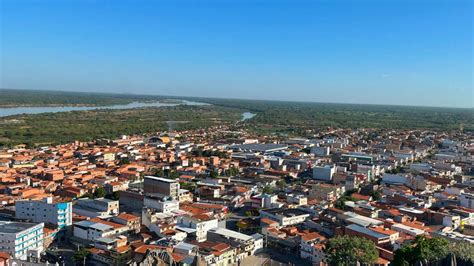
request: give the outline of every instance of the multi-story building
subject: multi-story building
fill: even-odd
[[[345,188],[342,186],[333,185],[329,184],[314,184],[309,192],[309,198],[312,199],[316,199],[330,201],[334,201],[345,192]]]
[[[76,203],[73,208],[73,212],[77,214],[89,217],[98,217],[105,218],[117,215],[119,212],[119,201],[102,198],[96,199],[79,199]]]
[[[196,240],[199,242],[206,241],[208,231],[214,228],[218,228],[218,220],[214,218],[210,217],[206,215],[198,215],[192,216],[184,215],[178,217],[177,221],[179,227],[190,228],[195,230]]]
[[[40,222],[53,224],[58,226],[58,228],[63,228],[72,224],[72,206],[71,202],[54,202],[52,196],[41,201],[28,200],[16,201],[15,206],[15,217],[18,219],[32,220],[30,221],[38,223]]]
[[[325,241],[325,237],[315,232],[310,232],[312,233],[307,233],[301,236],[300,249],[300,256],[302,259],[306,259],[310,261],[314,264],[318,264],[324,261],[325,257],[325,254],[323,250],[324,244],[321,242]]]
[[[179,209],[179,201],[168,198],[161,199],[149,197],[145,197],[144,200],[144,206],[150,208],[155,209],[161,212],[166,213],[170,213],[174,211],[178,211]]]
[[[327,165],[323,167],[317,166],[313,168],[313,178],[318,180],[331,181],[332,181],[333,177],[336,172],[336,167],[333,165]]]
[[[460,201],[460,205],[467,208],[474,209],[474,194],[470,193],[461,193],[461,195],[459,197]]]
[[[245,258],[254,254],[256,250],[255,247],[255,243],[256,241],[254,237],[244,234],[231,230],[223,228],[213,228],[208,231],[208,237],[207,235],[208,240],[216,242],[220,242],[225,243],[238,248],[237,260],[240,261]]]
[[[277,222],[282,226],[289,226],[302,223],[311,215],[305,211],[298,209],[290,209],[274,208],[276,209],[271,209],[261,210],[260,213],[261,218],[267,218]]]
[[[144,190],[145,194],[148,194],[160,196],[167,196],[171,197],[175,199],[178,197],[179,187],[179,183],[175,180],[168,179],[159,177],[149,176],[145,176],[144,181]]]
[[[113,226],[108,225],[85,220],[80,222],[74,223],[73,231],[74,237],[90,241],[101,238],[106,237],[110,237],[114,236],[116,231]]]
[[[34,223],[8,222],[0,221],[0,252],[5,252],[11,255],[12,257],[20,259],[26,259],[28,251],[33,250],[40,252],[43,250],[43,239],[44,241],[43,233],[44,223],[40,223],[38,224]]]

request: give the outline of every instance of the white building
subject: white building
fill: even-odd
[[[289,194],[287,197],[287,201],[290,203],[298,205],[299,206],[308,204],[307,203],[307,197],[303,195],[298,194],[298,195],[293,194]]]
[[[255,239],[254,237],[231,230],[223,228],[215,228],[208,231],[208,238],[212,241],[221,242],[229,244],[238,244],[240,251],[237,255],[237,261],[241,261],[245,258],[252,255],[256,252],[255,243]],[[263,239],[264,238],[260,238],[259,241],[262,241],[258,243],[259,246],[263,244]]]
[[[410,165],[410,170],[413,171],[424,172],[428,172],[432,170],[432,166],[430,164],[426,163],[414,163]]]
[[[175,200],[171,198],[159,199],[155,198],[145,197],[144,200],[144,206],[150,208],[155,209],[161,212],[166,213],[171,213],[179,210],[179,201]]]
[[[402,233],[407,234],[413,236],[422,235],[426,232],[423,230],[419,229],[405,225],[401,224],[393,224],[391,227],[392,230]]]
[[[196,239],[199,243],[200,242],[206,241],[207,237],[207,232],[210,230],[218,227],[218,220],[214,218],[201,217],[184,215],[177,218],[178,225],[176,226],[187,228],[191,228],[196,230]]]
[[[35,223],[7,222],[0,221],[0,252],[5,252],[11,255],[12,257],[24,260],[26,260],[27,256],[27,252],[30,250],[35,250],[41,252],[43,249],[43,244],[44,238],[43,233],[44,223],[35,224]]]
[[[267,194],[263,193],[265,194],[262,194],[252,197],[252,204],[254,207],[261,208],[269,208],[276,207],[278,197],[277,195]]]
[[[453,229],[457,229],[460,226],[461,222],[461,217],[457,215],[445,214],[443,217],[442,224],[445,226],[449,227]]]
[[[461,193],[460,197],[459,195],[460,204],[462,207],[471,208],[469,209],[474,209],[474,194],[470,193]]]
[[[60,228],[72,225],[72,206],[71,202],[53,202],[53,198],[49,197],[44,199],[43,201],[36,201],[32,200],[16,201],[15,204],[15,219],[21,219],[30,220],[37,223],[41,222],[46,223],[50,223],[56,225]]]
[[[323,167],[317,166],[316,165],[313,169],[313,178],[315,179],[327,181],[332,181],[333,177],[336,172],[336,167],[333,165],[327,165]]]
[[[321,242],[326,239],[317,233],[309,233],[302,236],[300,244],[300,257],[303,259],[310,260],[313,265],[317,265],[325,260],[325,254],[323,250],[323,246]]]
[[[382,178],[382,183],[389,184],[407,184],[408,180],[409,179],[405,176],[401,175],[389,174],[385,173]]]
[[[263,218],[268,218],[279,223],[279,225],[284,227],[287,226],[303,223],[310,215],[310,214],[302,210],[298,209],[286,209],[276,208],[278,209],[273,209],[261,210],[260,213],[260,217]]]
[[[330,153],[330,147],[312,147],[310,151],[310,153],[314,154],[318,156],[328,156]]]
[[[114,227],[105,224],[97,223],[85,220],[80,222],[74,223],[73,231],[74,237],[87,240],[92,241],[96,239],[113,236],[115,233]]]
[[[97,199],[79,199],[73,207],[73,212],[79,215],[90,217],[96,217],[105,218],[117,215],[119,212],[119,201],[102,198]]]

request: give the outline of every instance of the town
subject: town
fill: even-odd
[[[474,146],[473,135],[459,130],[355,129],[333,128],[312,132],[312,137],[294,138],[281,135],[258,136],[236,127],[220,125],[194,130],[158,132],[144,135],[125,135],[117,138],[34,147],[18,145],[0,150],[0,265],[43,265],[47,263],[60,265],[344,265],[357,262],[374,265],[411,265],[421,260],[434,263],[452,259],[472,265],[474,261]],[[415,248],[423,244],[432,249],[420,255]],[[357,252],[347,252],[349,245]]]

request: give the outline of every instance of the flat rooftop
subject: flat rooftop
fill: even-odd
[[[352,224],[347,226],[346,227],[346,228],[375,238],[379,239],[383,239],[388,238],[388,236],[377,232],[361,226],[356,224]]]
[[[161,177],[149,176],[145,176],[144,179],[149,179],[158,181],[162,182],[171,183],[176,183],[177,181],[173,179],[169,179]]]
[[[289,147],[288,146],[284,144],[267,143],[265,144],[246,144],[234,145],[229,148],[236,149],[238,149],[246,151],[265,152],[275,151],[287,149]]]
[[[222,228],[214,228],[209,230],[209,232],[212,232],[218,234],[222,236],[228,237],[241,240],[242,241],[248,241],[253,239],[251,236],[247,235],[234,231]]]
[[[8,234],[19,233],[37,225],[39,225],[35,223],[31,223],[15,222],[4,222],[0,221],[0,233],[6,233]]]
[[[290,209],[276,208],[272,208],[274,209],[269,209],[263,210],[261,211],[266,212],[275,215],[280,215],[286,217],[291,217],[303,215],[309,215],[309,213],[303,210],[297,209]]]

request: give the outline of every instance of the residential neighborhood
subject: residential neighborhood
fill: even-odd
[[[417,130],[328,128],[314,133],[312,138],[292,138],[274,135],[262,137],[223,125],[205,129],[161,132],[144,135],[125,135],[118,138],[31,148],[21,145],[0,150],[0,265],[41,265],[45,263],[65,265],[271,265],[278,262],[287,265],[331,265],[329,246],[332,238],[366,239],[376,249],[376,265],[390,265],[398,251],[410,246],[421,237],[445,239],[451,243],[474,245],[474,139],[472,133]]]

